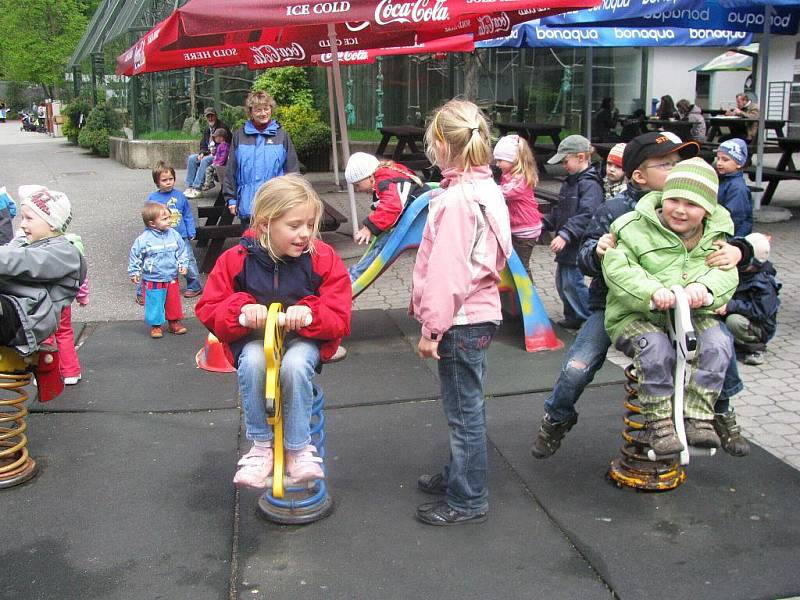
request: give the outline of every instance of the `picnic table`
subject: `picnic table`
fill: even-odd
[[[712,142],[721,136],[723,128],[731,135],[741,135],[745,138],[748,126],[753,123],[758,123],[758,119],[747,118],[732,116],[713,116],[707,119],[708,128],[706,138],[708,142]],[[787,121],[779,119],[765,119],[765,128],[774,132],[776,137],[780,138],[784,137],[784,127]]]
[[[550,124],[515,122],[506,122],[502,123],[493,123],[498,129],[502,137],[510,133],[515,132],[527,140],[532,147],[533,147],[539,137],[549,137],[556,147],[561,143],[560,134],[562,127],[558,125]]]
[[[433,168],[424,151],[424,139],[425,129],[417,126],[389,126],[380,128],[382,138],[374,155],[380,159],[389,158],[404,165],[412,170],[421,171],[426,181],[433,181],[441,178],[437,168]],[[393,139],[397,140],[392,154],[386,154],[386,149]]]
[[[785,180],[800,180],[800,173],[797,169],[793,160],[793,154],[800,152],[800,138],[793,138],[781,137],[776,140],[782,153],[776,168],[762,168],[762,177],[768,184],[761,200],[761,205],[768,205],[777,188],[778,183]],[[751,166],[746,170],[751,180],[755,181],[756,168]]]
[[[198,207],[198,219],[206,218],[204,225],[196,227],[196,244],[198,248],[208,246],[202,261],[199,266],[200,272],[209,274],[224,248],[226,241],[231,238],[239,238],[248,227],[248,224],[239,222],[234,223],[234,217],[227,207],[221,188],[213,205]],[[323,200],[322,199],[324,211],[320,227],[320,231],[336,231],[341,224],[347,222],[348,218]],[[221,182],[224,178],[224,170],[220,179]]]
[[[691,139],[692,122],[672,119],[656,119],[650,118],[644,121],[649,130],[654,131],[658,131],[660,130],[672,132],[685,141],[690,141]]]

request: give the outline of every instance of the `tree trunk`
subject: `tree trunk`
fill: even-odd
[[[478,73],[479,61],[476,53],[475,52],[464,55],[465,64],[464,85],[464,95],[465,99],[475,102],[478,92]]]

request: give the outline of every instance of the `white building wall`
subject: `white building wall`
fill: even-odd
[[[648,97],[657,99],[666,94],[671,95],[676,102],[683,97],[694,103],[695,93],[696,73],[688,70],[724,52],[725,48],[688,47],[684,48],[650,48],[648,66]],[[795,36],[782,36],[774,35],[770,37],[768,76],[768,82],[793,81],[795,53],[800,38],[799,34]],[[734,105],[735,94],[743,90],[745,81],[750,71],[712,73],[711,79],[709,108],[729,107]],[[761,35],[756,35],[753,41],[760,41]]]

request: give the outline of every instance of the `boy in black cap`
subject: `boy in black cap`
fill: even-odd
[[[667,175],[679,160],[696,156],[699,150],[697,142],[684,142],[671,132],[650,132],[636,137],[626,145],[623,155],[623,168],[628,179],[628,187],[624,192],[599,206],[587,227],[578,254],[578,265],[584,275],[592,277],[589,293],[590,316],[580,329],[576,339],[567,354],[552,392],[545,402],[545,413],[531,451],[535,458],[546,459],[557,451],[564,436],[577,422],[578,415],[574,407],[583,391],[603,364],[611,342],[604,328],[605,306],[607,288],[602,275],[601,260],[607,249],[615,243],[610,233],[610,225],[615,219],[632,210],[640,198],[649,192],[662,190]],[[720,401],[726,404],[724,412],[732,425],[728,435],[720,434],[724,450],[736,456],[745,456],[749,451],[747,440],[741,436],[731,411],[727,410],[727,398],[743,389],[733,360],[733,373],[727,373]],[[734,266],[743,252],[741,248],[734,252],[720,250],[708,258],[718,266]]]

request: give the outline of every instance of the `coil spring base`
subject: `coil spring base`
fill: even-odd
[[[624,370],[627,378],[625,403],[626,412],[624,418],[625,427],[622,433],[624,444],[620,449],[622,456],[612,460],[606,475],[609,481],[620,488],[627,487],[642,491],[657,492],[675,490],[685,481],[686,476],[678,455],[655,461],[649,460],[646,453],[648,446],[638,440],[638,434],[645,427],[641,419],[641,409],[636,402],[638,392],[635,384],[637,380],[632,364]]]
[[[0,372],[0,389],[10,393],[13,397],[0,399],[0,489],[5,489],[19,485],[33,478],[38,472],[37,462],[29,456],[27,445],[27,437],[25,433],[27,426],[25,418],[28,412],[24,405],[29,396],[22,389],[32,381],[32,373],[18,373]]]
[[[330,515],[334,509],[334,502],[329,493],[324,479],[318,479],[302,487],[286,487],[282,498],[275,498],[270,488],[259,498],[257,506],[259,514],[264,518],[275,523],[285,525],[299,525],[311,523],[322,519]],[[312,408],[312,416],[311,437],[320,457],[325,459],[325,419],[323,411],[324,395],[321,390],[315,385],[313,389],[315,398]]]

